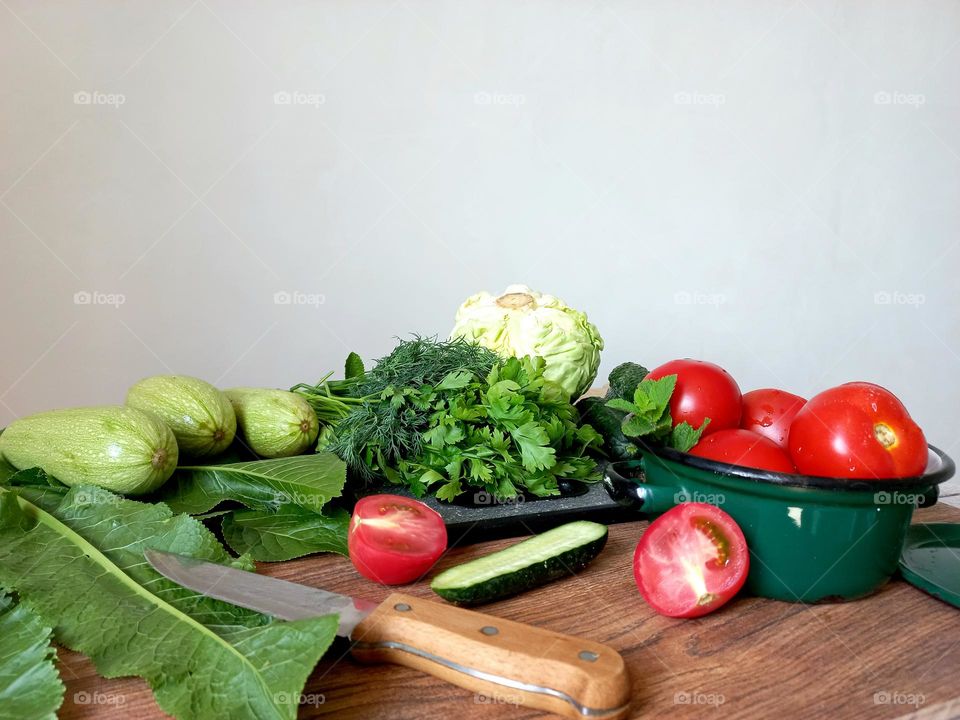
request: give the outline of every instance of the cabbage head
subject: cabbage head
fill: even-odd
[[[559,298],[534,291],[523,285],[511,285],[499,297],[483,291],[468,298],[457,311],[451,338],[461,337],[484,346],[505,357],[531,355],[542,356],[546,362],[545,377],[561,386],[574,400],[590,388],[598,369],[603,342],[596,327],[588,321],[586,314],[568,306]]]

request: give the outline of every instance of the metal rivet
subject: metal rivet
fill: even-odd
[[[394,605],[394,609],[401,612],[411,611],[411,606],[405,603],[398,603]]]
[[[597,653],[590,651],[583,650],[579,652],[578,656],[582,661],[592,662],[596,661],[599,657]]]
[[[486,635],[490,636],[495,635],[499,632],[497,628],[492,626],[485,626],[481,628],[481,632]]]

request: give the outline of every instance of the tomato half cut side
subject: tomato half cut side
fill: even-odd
[[[634,575],[639,590],[644,599],[656,612],[670,617],[691,618],[704,615],[717,609],[734,597],[744,584],[749,570],[749,553],[743,533],[732,517],[718,507],[704,503],[683,503],[671,509],[652,522],[641,538],[634,555]]]
[[[357,570],[365,577],[378,583],[390,585],[409,583],[421,578],[436,562],[447,548],[447,531],[441,516],[422,502],[402,496],[383,494],[364,497],[356,503],[348,532],[348,546],[350,559]]]

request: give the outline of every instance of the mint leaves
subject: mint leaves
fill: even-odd
[[[675,389],[677,377],[675,373],[656,380],[644,379],[637,385],[632,402],[621,398],[614,398],[606,402],[607,407],[627,413],[621,424],[622,431],[625,436],[635,438],[641,437],[665,444],[675,449],[686,452],[696,445],[710,421],[708,417],[699,428],[694,428],[685,421],[674,427],[669,409],[669,403]]]

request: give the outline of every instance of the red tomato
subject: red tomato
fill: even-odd
[[[911,418],[903,404],[889,391],[873,383],[851,382],[829,389],[811,398],[795,417],[789,432],[789,451],[797,468],[802,474],[843,478],[881,479],[919,476],[924,472],[928,457],[927,443],[922,430]]]
[[[677,374],[677,383],[669,405],[674,426],[686,421],[695,428],[700,427],[705,418],[710,418],[710,423],[706,429],[705,434],[739,426],[741,411],[741,392],[735,380],[722,368],[710,362],[687,359],[680,359],[671,361],[652,370],[647,377],[656,380],[668,375]]]
[[[740,427],[760,434],[775,442],[785,450],[788,446],[787,441],[789,429],[793,419],[806,402],[804,398],[782,390],[769,388],[754,390],[744,394],[742,398],[742,413]]]
[[[389,585],[409,583],[421,578],[435,563],[447,548],[447,534],[445,525],[439,514],[421,502],[397,495],[382,494],[365,497],[359,500],[355,506],[348,534],[349,556],[356,569],[365,577],[376,582]]]
[[[785,473],[795,473],[796,469],[788,454],[772,440],[749,430],[739,429],[725,429],[702,438],[689,452],[692,455],[730,464]]]
[[[660,614],[672,617],[697,617],[715,610],[731,599],[743,586],[749,570],[749,554],[745,538],[740,528],[727,513],[715,506],[703,503],[684,503],[676,506],[652,522],[641,538],[634,555],[634,574],[639,591],[649,605]]]

